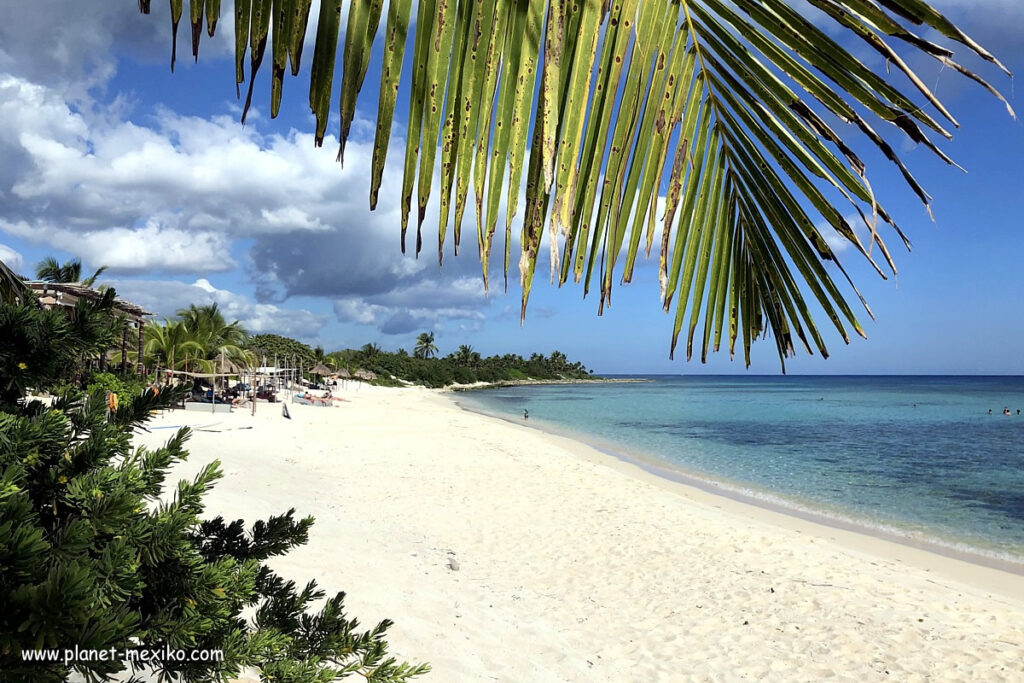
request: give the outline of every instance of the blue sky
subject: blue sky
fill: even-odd
[[[253,330],[287,334],[330,350],[375,342],[386,348],[411,347],[418,331],[434,330],[442,354],[468,343],[484,354],[561,350],[602,373],[744,373],[743,362],[718,353],[705,364],[667,359],[672,317],[660,311],[655,258],[639,267],[633,284],[613,290],[613,305],[597,318],[597,300],[575,286],[548,286],[546,260],[539,265],[526,323],[520,327],[518,276],[512,272],[509,292],[482,293],[471,220],[464,225],[463,249],[456,259],[448,247],[442,271],[436,266],[436,197],[428,214],[424,251],[419,260],[398,251],[398,211],[406,93],[402,90],[380,207],[371,214],[367,201],[379,62],[372,63],[359,102],[344,169],[335,164],[336,138],[315,149],[307,100],[308,64],[298,79],[287,78],[281,117],[268,120],[269,68],[264,64],[247,126],[239,125],[240,106],[235,96],[229,2],[215,40],[204,39],[198,66],[188,56],[188,22],[180,26],[178,72],[169,73],[170,29],[166,6],[155,2],[152,17],[138,15],[135,2],[0,2],[8,19],[0,29],[0,230],[0,258],[27,274],[43,256],[81,257],[88,267],[111,266],[104,278],[126,296],[166,316],[187,303],[215,301]],[[885,131],[934,199],[934,222],[883,159],[863,148],[873,188],[915,244],[910,255],[891,242],[899,269],[899,278],[883,281],[849,250],[841,256],[876,316],[858,312],[869,340],[854,339],[847,347],[833,330],[823,329],[832,358],[800,354],[786,363],[790,373],[913,373],[1024,374],[1024,297],[1020,272],[1024,257],[1024,130],[996,100],[955,74],[914,61],[963,126],[943,149],[968,171],[966,175]],[[1016,72],[1024,72],[1024,6],[1015,0],[936,0],[940,7]],[[773,341],[755,343],[751,373],[770,374],[779,370]],[[1024,111],[1010,80],[975,59],[964,58],[1004,92],[1016,109]]]

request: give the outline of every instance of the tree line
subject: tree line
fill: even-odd
[[[144,326],[141,362],[148,374],[161,370],[207,373],[249,369],[267,365],[302,369],[304,375],[313,379],[312,369],[320,364],[332,372],[354,374],[363,370],[371,373],[375,384],[397,386],[412,384],[437,388],[455,384],[494,383],[529,380],[588,379],[593,374],[580,361],[571,362],[564,353],[556,350],[547,355],[535,352],[528,357],[510,353],[484,357],[470,345],[461,345],[442,357],[433,331],[422,332],[412,340],[411,353],[404,348],[386,352],[376,343],[328,352],[320,346],[311,346],[293,338],[272,333],[250,334],[239,320],[229,321],[216,302],[178,309],[174,316]],[[81,260],[73,259],[62,264],[53,258],[46,258],[37,265],[36,277],[44,281],[106,287],[96,282],[104,267],[84,279]],[[118,377],[116,373],[95,371],[104,369],[102,363],[94,363],[83,376],[83,386],[106,389],[122,395],[140,392],[146,381],[131,377]],[[127,355],[134,367],[140,360],[136,350]],[[137,337],[128,347],[137,349]],[[105,349],[95,352],[94,357],[101,357]]]

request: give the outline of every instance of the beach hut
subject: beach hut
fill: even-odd
[[[343,387],[345,386],[345,381],[351,379],[352,376],[345,367],[333,372],[332,377],[337,380],[340,380],[341,384],[340,386]]]
[[[105,295],[103,291],[77,283],[58,283],[43,281],[27,281],[22,284],[36,295],[38,302],[46,309],[61,309],[67,311],[72,310],[80,299],[95,301],[102,299]],[[120,372],[126,372],[128,367],[127,355],[128,351],[129,328],[135,328],[137,341],[137,358],[136,369],[139,374],[144,374],[143,355],[143,333],[147,318],[155,315],[142,307],[120,298],[115,298],[113,307],[116,312],[124,316],[125,321],[120,348]],[[116,351],[113,355],[101,354],[99,358],[101,365],[105,367],[111,361],[116,360]]]
[[[333,373],[333,370],[324,364],[322,363],[318,363],[311,368],[308,372],[311,374],[319,376],[321,379]]]
[[[214,362],[214,366],[218,369],[218,376],[223,379],[223,389],[227,389],[227,382],[229,377],[234,376],[240,376],[244,368],[238,363],[228,357],[224,352],[219,353]]]
[[[323,377],[332,374],[333,370],[324,364],[323,363],[319,363],[309,370],[310,373]]]

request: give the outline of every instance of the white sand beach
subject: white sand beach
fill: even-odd
[[[299,583],[314,577],[327,591],[346,590],[348,611],[367,626],[385,617],[396,621],[388,639],[396,657],[430,663],[434,671],[420,680],[444,682],[480,681],[893,680],[1024,680],[1024,577],[787,516],[663,479],[569,439],[459,409],[452,396],[421,389],[382,389],[350,384],[339,407],[290,406],[293,420],[282,419],[278,405],[259,404],[256,415],[175,411],[159,416],[150,427],[206,426],[190,440],[191,458],[173,473],[186,478],[217,457],[226,475],[207,497],[207,514],[254,521],[291,508],[317,518],[308,544],[274,563],[276,570]],[[138,443],[156,446],[174,431],[165,427],[139,436]]]

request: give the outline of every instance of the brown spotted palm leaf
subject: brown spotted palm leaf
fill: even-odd
[[[485,284],[504,198],[504,270],[507,283],[513,229],[519,230],[519,270],[524,315],[543,234],[548,231],[553,274],[562,283],[571,278],[599,291],[601,307],[611,302],[613,280],[630,281],[639,251],[658,251],[662,305],[674,313],[673,350],[684,330],[688,358],[696,345],[702,358],[725,339],[731,354],[739,340],[747,361],[752,340],[771,331],[782,361],[797,345],[828,355],[812,311],[826,316],[845,341],[864,330],[824,262],[839,262],[821,231],[826,225],[848,239],[882,276],[896,268],[882,235],[888,231],[910,246],[894,217],[875,199],[864,160],[854,150],[875,146],[927,207],[931,199],[898,155],[891,138],[905,137],[953,163],[933,140],[949,137],[956,120],[909,65],[911,55],[924,55],[969,78],[1001,100],[1000,92],[958,62],[949,44],[1005,70],[999,61],[923,0],[418,0],[415,24],[410,0],[322,0],[317,18],[311,22],[311,0],[235,0],[236,80],[242,85],[248,56],[249,79],[246,110],[252,102],[254,75],[266,60],[272,72],[271,116],[279,111],[285,72],[298,73],[305,34],[316,29],[309,96],[321,145],[334,101],[338,111],[341,161],[375,40],[383,45],[382,81],[363,98],[377,100],[377,127],[369,191],[370,208],[376,207],[401,80],[406,79],[409,100],[402,195],[402,246],[415,201],[417,254],[428,201],[439,201],[438,255],[449,236],[457,251],[465,212],[472,206]],[[204,19],[211,36],[220,10],[217,0],[189,1],[193,53],[197,55]],[[881,56],[887,70],[869,68],[843,46],[858,38]],[[847,41],[807,19],[809,9],[846,33]],[[871,229],[865,243],[844,216],[858,214]],[[183,10],[183,0],[170,0],[175,31]],[[331,95],[336,64],[342,70],[340,94]],[[525,215],[516,217],[518,198],[525,182]],[[402,72],[406,49],[411,49],[411,71]],[[944,46],[924,37],[939,34]]]

